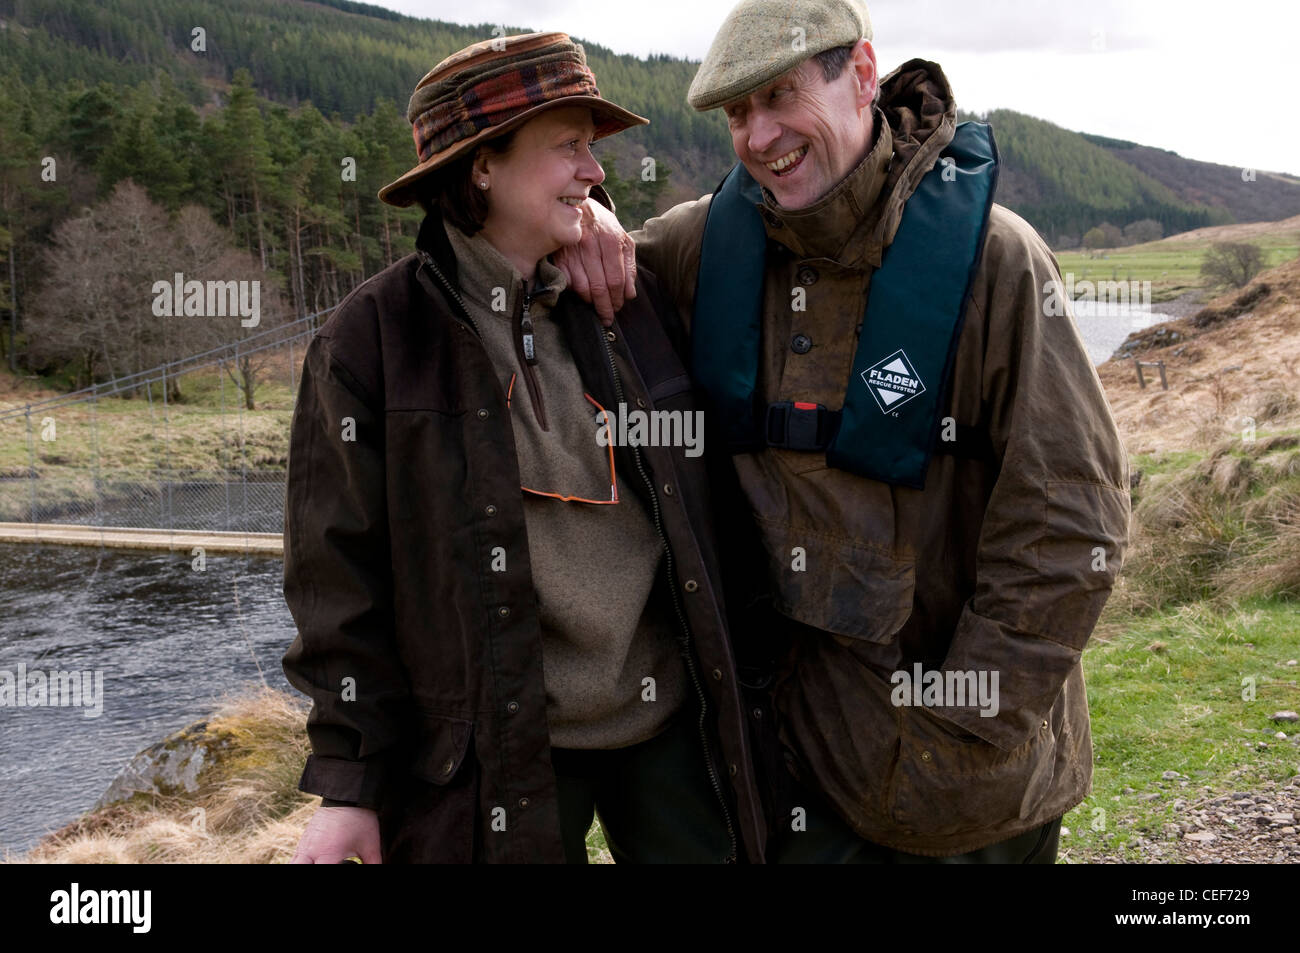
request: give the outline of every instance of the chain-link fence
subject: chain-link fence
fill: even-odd
[[[95,526],[281,533],[289,432],[302,359],[307,343],[329,310],[244,338],[236,343],[50,399],[0,409],[0,522],[60,523]]]

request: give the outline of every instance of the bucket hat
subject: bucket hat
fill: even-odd
[[[601,98],[581,45],[562,32],[517,35],[478,42],[443,60],[419,80],[407,110],[417,154],[417,165],[378,191],[380,200],[400,208],[416,202],[414,184],[426,175],[469,152],[482,143],[513,130],[547,109],[584,105],[592,110],[595,134],[598,139],[650,121]]]

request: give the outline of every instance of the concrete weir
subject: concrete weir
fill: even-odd
[[[47,523],[0,522],[0,542],[43,543],[77,546],[191,552],[199,546],[207,553],[252,553],[282,556],[283,538],[280,533],[268,533],[112,527]]]

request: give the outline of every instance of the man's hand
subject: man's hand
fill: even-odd
[[[581,298],[594,306],[604,326],[611,326],[616,312],[621,309],[626,301],[636,297],[635,285],[636,269],[634,243],[622,228],[613,212],[590,197],[583,204],[582,237],[577,245],[563,247],[552,256],[552,261],[566,276],[568,284]]]
[[[303,834],[291,863],[337,864],[355,856],[367,865],[381,863],[379,822],[376,812],[370,809],[354,807],[321,807],[314,814]]]

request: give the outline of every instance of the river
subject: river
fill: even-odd
[[[19,852],[90,808],[133,755],[174,731],[211,713],[224,693],[260,685],[259,665],[269,686],[291,692],[279,663],[296,632],[281,590],[283,563],[278,557],[207,555],[205,571],[193,570],[189,555],[92,548],[0,544],[0,671],[99,671],[103,677],[102,713],[93,718],[91,707],[0,707],[0,850]]]

